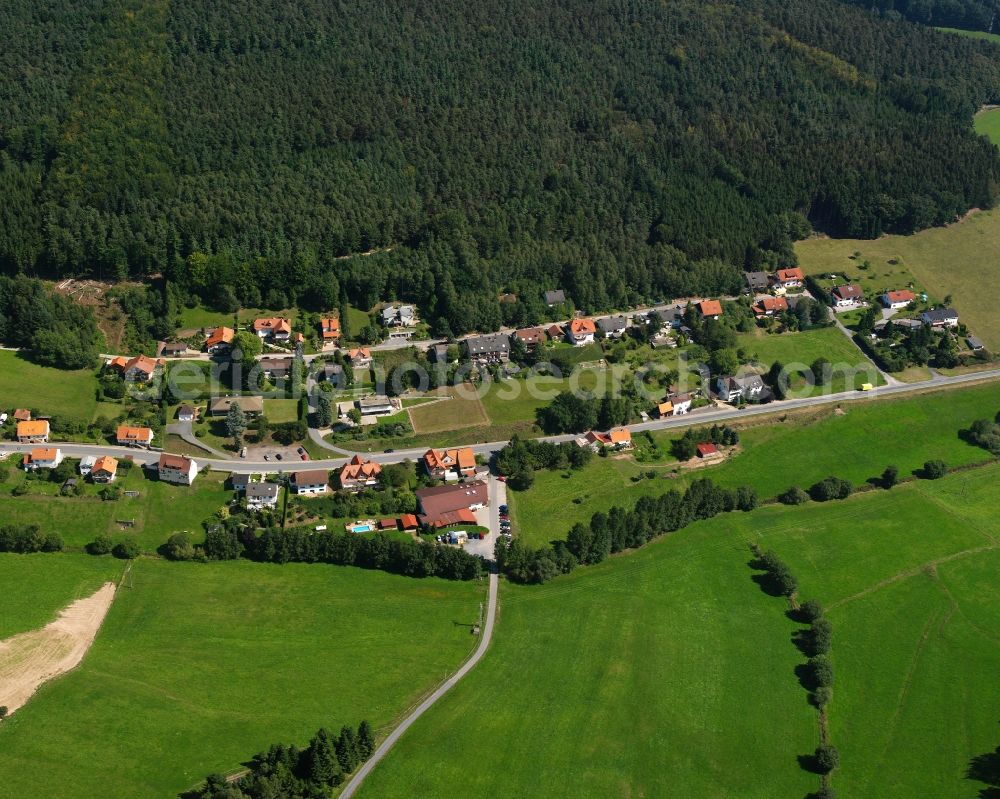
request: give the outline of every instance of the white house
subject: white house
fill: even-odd
[[[606,338],[620,338],[624,333],[628,326],[626,318],[620,315],[599,319],[597,322],[597,328],[604,334]]]
[[[30,453],[25,455],[23,459],[23,463],[25,470],[48,469],[56,468],[63,460],[63,455],[60,449],[52,447],[37,447],[32,449]]]
[[[327,493],[329,489],[329,482],[328,473],[324,470],[318,469],[295,472],[291,475],[290,484],[297,495],[311,495]]]
[[[864,301],[864,293],[860,286],[855,284],[835,286],[831,291],[836,307],[849,307]]]
[[[269,482],[252,482],[247,484],[245,491],[248,507],[255,509],[270,508],[276,507],[279,493],[279,485]]]
[[[580,346],[592,343],[594,340],[596,329],[595,323],[590,319],[574,319],[568,325],[566,334],[569,342],[576,346]]]
[[[183,485],[192,485],[198,471],[197,463],[192,459],[182,456],[162,453],[157,463],[158,476],[161,481]]]
[[[759,399],[764,389],[764,383],[760,376],[755,374],[739,376],[724,376],[717,379],[717,391],[721,400],[728,402],[737,402],[742,399],[749,401]]]
[[[945,308],[938,308],[925,311],[921,314],[920,318],[923,324],[934,328],[949,327],[957,327],[959,323],[959,318],[957,313],[953,309]]]
[[[80,460],[79,467],[79,473],[84,476],[88,476],[93,468],[97,459],[95,456],[85,456]]]
[[[905,308],[911,303],[916,301],[916,296],[912,291],[906,290],[900,290],[896,291],[889,291],[880,296],[882,304],[887,308],[892,309],[900,309]]]

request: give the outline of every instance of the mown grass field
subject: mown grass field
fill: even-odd
[[[994,633],[1000,620],[1000,596],[996,576],[1000,563],[1000,525],[995,512],[1000,500],[1000,467],[990,466],[929,483],[924,481],[850,500],[841,507],[815,506],[784,513],[768,512],[756,531],[764,546],[775,548],[799,578],[802,595],[818,598],[827,605],[834,632],[833,660],[837,677],[830,712],[830,736],[840,750],[842,767],[833,780],[840,794],[855,797],[986,797],[985,783],[966,777],[972,758],[992,752],[1000,742],[997,709],[1000,705],[1000,640]]]
[[[917,290],[926,290],[932,300],[941,301],[948,295],[952,295],[954,308],[973,333],[983,339],[989,349],[1000,350],[1000,316],[995,312],[1000,297],[1000,262],[994,257],[1000,246],[1000,209],[975,213],[962,221],[942,228],[932,228],[910,236],[887,235],[875,240],[812,238],[795,244],[801,266],[809,274],[844,273],[861,284],[869,296],[885,289],[906,287],[906,274],[911,275]],[[871,262],[871,269],[863,271],[858,268],[865,259]],[[849,257],[858,250],[862,254],[853,260]],[[899,261],[895,266],[888,262],[892,259]]]
[[[412,728],[366,781],[358,795],[367,797],[682,797],[686,799],[802,797],[817,786],[816,777],[801,770],[795,756],[813,749],[819,734],[815,716],[793,674],[798,654],[788,641],[794,627],[776,600],[763,594],[750,578],[746,546],[718,520],[659,541],[645,549],[572,574],[540,587],[502,586],[499,623],[490,652],[475,670]]]
[[[96,397],[97,379],[93,370],[79,370],[71,371],[39,366],[25,359],[20,353],[0,350],[0,409],[6,410],[19,407],[36,408],[40,413],[63,416],[87,423],[91,421],[97,404]]]
[[[489,420],[479,398],[470,386],[462,386],[448,389],[435,396],[444,396],[448,398],[440,401],[425,403],[409,408],[408,413],[413,430],[416,434],[435,433],[489,424]]]
[[[974,128],[976,132],[987,137],[995,144],[1000,144],[1000,108],[993,108],[977,113],[974,119]],[[1000,44],[1000,36],[993,34],[984,34],[987,36],[991,36]]]
[[[79,669],[50,684],[0,728],[0,798],[171,797],[195,785],[211,772],[233,770],[257,752],[276,742],[304,744],[321,724],[335,729],[368,718],[377,729],[385,727],[461,661],[473,644],[468,625],[477,618],[481,585],[409,578],[321,565],[185,564],[140,560],[134,566],[134,588],[121,589],[90,652]]]
[[[632,480],[650,469],[667,476],[673,464],[636,463],[632,458],[594,458],[589,465],[578,471],[537,471],[533,487],[525,492],[508,492],[516,532],[532,545],[563,537],[575,522],[588,520],[595,511],[630,505],[642,494],[657,494],[673,489],[683,490],[689,477],[706,477],[726,486],[748,484],[756,487],[761,498],[773,497],[794,484],[804,488],[832,474],[860,485],[892,463],[906,476],[931,458],[941,458],[952,467],[987,460],[990,454],[961,440],[957,433],[979,418],[992,418],[1000,409],[1000,384],[993,383],[978,387],[930,393],[911,398],[847,404],[842,415],[830,408],[782,422],[779,415],[757,425],[741,429],[741,452],[726,462],[672,479],[659,478]],[[665,447],[680,434],[663,432],[653,435]]]
[[[269,422],[277,424],[288,422],[293,422],[298,420],[299,407],[299,401],[294,399],[264,399],[264,412]]]
[[[77,599],[90,595],[107,581],[116,581],[124,568],[124,563],[106,558],[84,557],[66,554],[39,553],[27,555],[0,553],[0,583],[3,587],[3,597],[0,601],[0,639],[41,627],[53,620],[59,610]]]
[[[1000,35],[983,31],[977,31],[953,28],[943,27],[937,26],[936,30],[947,33],[959,35],[971,38],[980,39],[1000,44]]]
[[[123,496],[115,501],[104,501],[96,494],[101,487],[86,483],[83,496],[75,497],[58,496],[59,486],[54,483],[29,481],[31,492],[22,496],[13,496],[11,492],[16,483],[26,480],[23,472],[13,470],[7,482],[0,483],[0,521],[18,524],[37,524],[44,532],[55,531],[62,537],[67,547],[83,547],[101,533],[109,534],[115,541],[127,538],[135,538],[146,551],[153,551],[174,532],[188,530],[196,541],[203,537],[202,522],[230,500],[234,494],[223,487],[223,474],[216,472],[201,472],[192,487],[178,486],[145,477],[141,468],[135,465],[126,477],[120,476],[114,484],[125,490],[137,490],[140,496],[133,498]],[[135,525],[126,531],[116,522],[135,519]]]

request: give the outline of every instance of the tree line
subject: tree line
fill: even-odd
[[[613,553],[640,547],[656,537],[682,528],[698,520],[707,519],[724,512],[753,510],[758,504],[757,492],[751,487],[743,486],[733,489],[718,487],[711,480],[701,479],[693,482],[684,493],[672,490],[657,497],[640,497],[631,509],[613,507],[607,512],[596,512],[587,524],[577,523],[570,530],[565,541],[555,541],[543,547],[532,549],[518,539],[497,542],[495,555],[499,569],[512,581],[524,583],[544,583],[561,573],[568,573],[579,565],[592,565],[600,562]]]
[[[438,336],[532,323],[575,309],[591,312],[664,297],[737,292],[742,288],[741,269],[793,265],[792,243],[815,227],[862,238],[949,222],[972,206],[990,207],[1000,169],[996,148],[972,132],[970,114],[983,103],[1000,100],[1000,67],[989,44],[948,36],[828,0],[765,0],[619,4],[613,1],[537,5],[527,0],[487,0],[460,8],[438,0],[420,6],[372,0],[343,5],[307,0],[289,8],[255,0],[232,7],[207,0],[144,6],[135,14],[126,0],[15,0],[0,10],[6,45],[0,63],[21,77],[0,87],[0,272],[158,281],[160,311],[134,326],[159,333],[180,305],[198,301],[227,312],[238,306],[328,311],[349,304],[366,309],[390,297],[415,302]],[[564,288],[569,306],[549,310],[541,291]]]

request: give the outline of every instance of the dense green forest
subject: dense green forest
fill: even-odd
[[[198,299],[208,304],[329,309],[348,301],[363,308],[390,297],[415,301],[438,334],[534,321],[545,315],[540,291],[561,286],[576,307],[590,311],[670,296],[739,290],[741,268],[792,264],[792,241],[815,227],[855,237],[910,231],[949,221],[971,206],[992,204],[1000,165],[995,147],[972,133],[970,115],[981,103],[1000,100],[1000,67],[987,43],[947,36],[830,0],[676,0],[422,2],[279,0],[11,0],[0,9],[5,41],[0,63],[0,272],[49,276],[152,277],[163,306]],[[499,292],[516,292],[519,302],[498,303]]]
[[[1000,0],[841,0],[847,3],[874,11],[889,17],[903,18],[927,25],[958,28],[981,31],[996,32],[1000,24],[997,16],[1000,11]]]

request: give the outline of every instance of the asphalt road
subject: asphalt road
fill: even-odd
[[[742,410],[727,406],[722,408],[706,407],[682,416],[653,420],[627,426],[633,433],[678,428],[783,412],[826,405],[886,399],[927,390],[953,387],[1000,378],[1000,368],[950,377],[937,374],[932,379],[916,383],[905,383],[877,388],[869,392],[847,391],[834,394],[775,402],[765,405],[748,406]],[[287,462],[234,460],[194,456],[200,468],[239,473],[288,473],[305,469],[334,469],[343,466],[349,459],[346,455],[342,457],[314,460],[308,462],[292,461]],[[70,457],[110,455],[117,457],[132,456],[137,463],[153,463],[158,459],[159,452],[108,445],[64,443],[55,442]],[[427,448],[400,449],[389,453],[360,453],[365,457],[381,463],[394,463],[421,458]],[[506,445],[506,441],[468,444],[477,455],[488,457]],[[0,452],[26,452],[32,449],[34,445],[1,442]],[[556,443],[575,440],[577,433],[543,438]],[[457,442],[449,446],[467,446]]]

